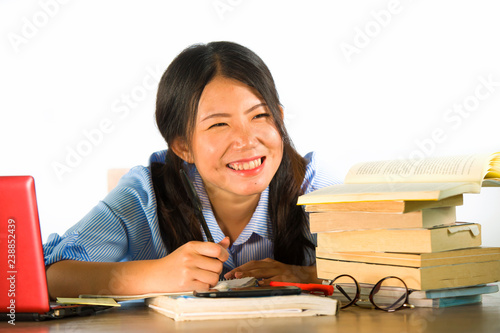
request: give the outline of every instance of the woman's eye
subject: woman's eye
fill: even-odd
[[[258,113],[255,117],[254,115],[254,119],[265,118],[265,117],[269,117],[271,115],[268,113],[263,113],[259,114]]]
[[[218,123],[211,125],[209,128],[209,129],[217,127],[221,127],[226,125],[226,123]]]

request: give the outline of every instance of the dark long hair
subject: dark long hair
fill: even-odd
[[[296,205],[297,197],[301,194],[301,186],[304,179],[306,164],[305,160],[296,152],[285,128],[281,112],[279,99],[273,78],[267,66],[256,54],[247,48],[233,42],[214,42],[207,44],[198,44],[187,48],[176,57],[164,73],[159,84],[156,106],[156,120],[159,130],[169,146],[178,138],[189,144],[195,124],[199,100],[204,88],[214,77],[219,75],[239,81],[254,89],[259,93],[267,105],[282,139],[284,148],[282,161],[270,184],[269,195],[269,210],[272,223],[274,250],[274,259],[284,263],[300,265],[305,263],[306,251],[314,249],[314,245],[306,236],[309,231],[308,222],[303,208]],[[157,199],[159,224],[163,241],[168,251],[172,252],[178,247],[191,240],[202,240],[200,226],[193,213],[193,208],[183,187],[179,174],[183,161],[169,148],[166,158],[166,164],[152,164],[153,184]]]

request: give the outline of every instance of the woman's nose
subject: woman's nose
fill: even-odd
[[[250,147],[254,147],[256,145],[257,141],[255,133],[247,126],[241,126],[237,128],[236,128],[233,134],[233,144],[234,148],[238,149],[242,149]]]

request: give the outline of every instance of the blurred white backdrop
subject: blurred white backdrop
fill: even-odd
[[[219,40],[235,41],[252,49],[264,59],[274,75],[285,111],[288,129],[298,150],[304,154],[315,149],[341,180],[352,164],[360,161],[415,156],[434,156],[498,151],[500,145],[497,127],[500,119],[500,44],[498,40],[500,3],[493,0],[460,1],[400,0],[328,1],[252,0],[130,1],[72,1],[64,0],[14,1],[2,0],[0,4],[0,175],[28,174],[35,176],[43,240],[52,232],[62,233],[87,213],[106,193],[106,173],[109,168],[145,165],[151,152],[167,148],[156,128],[153,117],[157,82],[173,58],[189,44]],[[459,219],[483,224],[483,245],[500,246],[500,189],[483,189],[482,194],[466,196],[465,205],[458,210]]]

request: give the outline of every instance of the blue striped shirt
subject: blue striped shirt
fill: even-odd
[[[43,247],[46,266],[61,260],[72,260],[104,262],[156,259],[165,257],[168,253],[161,237],[158,221],[156,200],[152,182],[150,167],[139,166],[132,169],[121,178],[117,186],[80,221],[64,233],[62,237],[58,234],[51,234]],[[228,250],[229,258],[224,264],[223,274],[251,260],[260,260],[273,257],[272,226],[268,212],[268,187],[261,195],[259,203],[250,221]],[[204,216],[215,242],[219,242],[225,237],[216,220],[200,175],[193,164],[186,164],[189,175],[202,202]],[[319,169],[314,153],[310,153],[305,156],[308,163],[303,184],[304,194],[338,182],[328,175],[327,170]],[[150,162],[165,162],[166,150],[152,154]],[[315,260],[314,252],[307,254],[308,264],[313,264]],[[316,234],[308,234],[309,239],[316,245]]]

